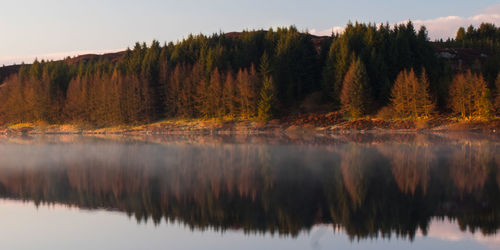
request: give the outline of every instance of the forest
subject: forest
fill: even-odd
[[[0,86],[0,124],[39,122],[54,124],[72,123],[98,127],[143,124],[172,118],[233,119],[253,119],[265,121],[296,113],[307,112],[342,111],[349,120],[367,116],[387,119],[426,119],[430,117],[444,115],[466,120],[493,120],[500,109],[500,27],[485,22],[478,27],[459,28],[456,38],[443,41],[430,41],[425,27],[416,30],[411,22],[394,26],[357,23],[349,23],[342,34],[333,34],[328,37],[317,37],[292,27],[210,35],[190,35],[181,41],[162,44],[155,40],[151,44],[139,43],[112,59],[101,57],[75,62],[69,59],[58,61],[35,61],[31,64],[22,65],[17,73],[8,76]],[[448,51],[478,55],[464,59]]]

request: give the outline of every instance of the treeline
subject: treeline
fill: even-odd
[[[0,87],[0,122],[5,123],[34,122],[63,123],[68,122],[99,126],[146,123],[166,118],[222,118],[249,119],[256,118],[267,120],[294,112],[301,112],[308,97],[321,95],[316,109],[343,110],[353,118],[376,113],[383,107],[387,109],[397,108],[400,118],[424,117],[436,112],[452,111],[464,115],[461,111],[456,110],[450,86],[455,73],[451,71],[446,62],[439,59],[424,27],[416,31],[412,22],[395,26],[350,23],[343,34],[334,34],[329,37],[316,37],[299,31],[294,27],[223,34],[215,34],[211,36],[192,35],[180,42],[161,45],[156,40],[150,45],[136,43],[133,49],[128,49],[120,59],[113,61],[102,59],[71,63],[67,60],[54,62],[35,61],[32,65],[22,66],[18,74],[11,77]],[[486,88],[477,102],[489,101],[490,113],[494,112],[496,91],[494,80],[486,76]],[[468,47],[483,43],[484,37],[491,34],[473,29],[466,33]],[[499,64],[489,63],[487,67],[479,67],[489,75],[498,75]],[[412,101],[419,99],[410,93],[425,93],[425,108],[416,106]],[[407,80],[418,74],[420,80],[416,82]],[[441,44],[462,42],[457,36],[457,41],[448,41]],[[407,90],[397,90],[392,86],[401,86]],[[412,72],[409,77],[397,77]],[[495,47],[497,43],[487,45]],[[404,103],[397,102],[404,99]]]
[[[498,51],[500,48],[500,27],[496,27],[494,24],[488,23],[482,23],[477,29],[471,25],[466,28],[462,27],[458,29],[455,39],[451,39],[446,41],[450,47],[475,48],[481,48],[489,50]]]
[[[461,71],[465,71],[469,68],[473,69],[477,73],[481,73],[484,77],[488,84],[488,88],[494,88],[493,84],[498,74],[500,66],[500,27],[496,27],[494,24],[488,23],[483,23],[476,28],[472,26],[472,25],[466,28],[459,28],[455,39],[448,39],[448,41],[436,43],[436,46],[446,48],[459,48],[472,51],[476,58],[468,65],[459,65]]]

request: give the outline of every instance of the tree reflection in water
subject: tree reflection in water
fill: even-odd
[[[477,138],[473,136],[444,136],[409,134],[395,135],[369,135],[339,136],[332,138],[248,137],[153,137],[137,139],[121,137],[103,139],[87,137],[64,136],[25,138],[2,138],[0,145],[0,194],[2,198],[34,201],[36,205],[55,203],[91,209],[105,208],[124,212],[142,222],[180,221],[195,230],[211,228],[216,230],[241,229],[248,233],[273,233],[296,236],[300,231],[307,230],[320,223],[342,228],[351,238],[382,237],[398,236],[413,239],[419,229],[425,234],[432,219],[457,219],[462,230],[480,231],[484,234],[496,234],[500,226],[500,197],[499,144],[497,138]]]

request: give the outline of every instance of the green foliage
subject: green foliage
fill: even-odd
[[[260,99],[258,103],[258,116],[259,120],[263,121],[267,121],[271,120],[274,116],[274,106],[276,102],[275,92],[275,88],[272,77],[268,76],[267,75],[264,79],[260,93]]]
[[[348,113],[351,118],[358,118],[366,114],[369,108],[370,100],[370,89],[367,75],[366,70],[364,65],[358,57],[352,62],[350,67],[345,76],[344,80],[340,99],[341,97],[342,108]]]
[[[437,44],[439,47],[467,49],[468,53],[479,54],[482,56],[477,60],[473,60],[472,62],[465,60],[462,66],[473,69],[475,71],[481,72],[488,84],[488,88],[492,89],[494,86],[495,79],[499,72],[500,68],[500,27],[496,27],[494,23],[483,23],[476,28],[471,25],[466,29],[461,27],[458,31],[455,39],[449,39],[448,41]]]
[[[458,30],[455,41],[452,41],[459,44],[460,46],[465,47],[483,48],[484,49],[494,50],[500,46],[500,27],[496,27],[494,23],[482,23],[478,28],[474,28],[471,24],[466,31],[463,27]]]
[[[149,45],[138,43],[111,60],[106,56],[84,59],[76,63],[71,59],[53,62],[35,60],[34,64],[21,66],[16,76],[10,77],[0,89],[0,122],[5,123],[41,121],[51,123],[76,122],[98,127],[120,124],[140,124],[171,117],[198,118],[229,117],[251,119],[259,116],[261,103],[265,103],[265,112],[270,105],[272,117],[300,110],[300,104],[313,93],[322,93],[329,98],[319,98],[318,103],[327,107],[338,107],[342,104],[352,117],[359,117],[384,105],[390,101],[392,84],[401,71],[408,68],[429,69],[427,73],[415,72],[425,76],[425,80],[419,80],[424,97],[417,97],[426,102],[425,111],[413,109],[411,116],[426,116],[433,107],[428,96],[437,97],[437,106],[442,111],[449,92],[449,84],[456,70],[453,65],[437,59],[433,46],[456,46],[479,47],[488,51],[491,56],[477,61],[475,68],[483,73],[487,87],[495,89],[494,84],[500,64],[498,30],[493,24],[483,24],[478,28],[460,29],[457,33],[457,40],[431,44],[424,26],[416,32],[412,22],[395,26],[349,23],[343,34],[335,34],[327,38],[300,32],[294,27],[210,35],[190,35],[182,41],[162,45],[156,40]],[[485,107],[488,98],[484,97],[481,105],[475,103],[477,116],[486,116],[478,107]],[[271,80],[272,88],[263,84]],[[494,101],[497,111],[500,101]]]
[[[456,36],[456,40],[459,41],[464,41],[466,38],[466,32],[464,27],[460,27],[457,32]]]
[[[492,117],[494,109],[491,100],[491,93],[489,89],[485,88],[482,93],[480,98],[478,110],[478,116],[486,120],[490,120]]]
[[[266,54],[268,53],[264,53],[260,60],[259,71],[260,74],[262,78],[270,76],[272,72],[268,55]]]
[[[315,49],[310,36],[306,34],[299,33],[295,27],[291,27],[287,29],[279,28],[275,34],[274,33],[276,44],[272,58],[273,66],[272,65],[273,74],[273,78],[275,82],[277,91],[277,97],[280,103],[286,106],[291,107],[297,106],[305,96],[315,90],[319,89],[319,80],[317,76],[320,72],[320,67],[317,60],[317,52]]]
[[[326,60],[326,64],[323,70],[323,87],[330,96],[334,103],[339,104],[343,81],[353,58],[359,57],[366,67],[368,77],[372,91],[372,100],[377,104],[382,105],[386,104],[389,100],[392,83],[401,70],[408,68],[420,69],[424,67],[433,71],[429,72],[431,82],[433,82],[437,85],[438,63],[434,50],[428,40],[427,33],[424,27],[416,33],[411,22],[395,26],[391,29],[388,25],[384,25],[376,26],[371,24],[349,23],[346,28],[343,34],[334,38],[329,50]],[[432,90],[437,91],[437,86],[434,86]]]

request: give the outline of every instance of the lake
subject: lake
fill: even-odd
[[[267,135],[245,136],[87,136],[61,135],[0,137],[0,245],[2,249],[427,249],[500,249],[500,141],[498,135],[439,133],[428,134],[410,133],[358,133],[327,136],[271,136]]]

